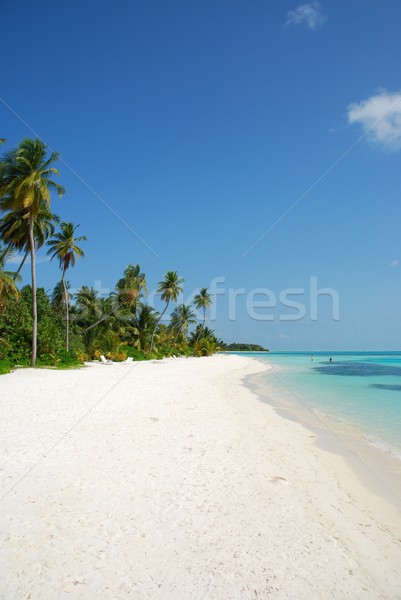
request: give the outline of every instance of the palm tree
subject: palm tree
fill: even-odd
[[[100,313],[100,300],[96,290],[87,286],[82,286],[78,291],[76,295],[76,306],[81,319],[87,321],[94,317],[97,318]]]
[[[30,252],[29,233],[29,215],[23,211],[16,212],[12,210],[3,216],[0,222],[0,238],[10,247],[24,253],[22,260],[17,270],[18,275],[21,270]],[[54,234],[55,226],[59,224],[59,217],[49,211],[45,204],[42,202],[36,219],[34,225],[34,234],[36,250],[40,249],[48,238]]]
[[[202,331],[205,326],[206,314],[206,310],[209,309],[212,303],[212,297],[207,288],[200,288],[199,293],[195,295],[194,300],[194,304],[197,309],[203,309],[203,316]],[[200,330],[199,336],[201,332]]]
[[[84,251],[76,244],[87,239],[86,236],[75,237],[75,232],[79,225],[74,226],[71,222],[63,222],[60,226],[61,231],[55,234],[51,240],[47,243],[49,249],[47,254],[51,256],[51,260],[57,257],[62,273],[62,280],[64,292],[64,298],[66,313],[66,351],[69,352],[69,295],[67,289],[65,276],[68,269],[75,266],[76,259],[84,256]]]
[[[76,300],[77,320],[76,322],[79,327],[85,328],[78,331],[79,335],[83,335],[108,317],[104,315],[102,300],[95,289],[87,286],[82,286],[78,291],[76,295]],[[97,320],[95,324],[91,325],[90,324],[93,320]]]
[[[171,328],[176,330],[176,335],[175,342],[180,334],[186,337],[188,330],[189,325],[195,323],[196,321],[195,315],[193,311],[190,306],[183,304],[179,304],[173,312],[171,318],[171,323],[170,321]]]
[[[190,344],[193,345],[198,341],[201,339],[205,339],[207,338],[215,340],[217,339],[215,336],[214,330],[211,329],[207,327],[203,327],[202,324],[198,324],[195,330],[190,334],[189,339]]]
[[[146,350],[149,346],[151,341],[154,328],[157,319],[156,318],[155,309],[147,304],[142,304],[136,314],[132,322],[135,333],[136,341],[136,346],[141,350]]]
[[[171,301],[176,301],[183,290],[181,285],[184,281],[184,279],[178,276],[177,271],[168,271],[165,275],[163,280],[159,282],[157,292],[161,294],[161,299],[165,301],[166,304],[155,325],[151,340],[150,351],[153,351],[154,339],[157,328],[165,313]]]
[[[141,273],[140,266],[128,265],[124,272],[124,276],[117,283],[116,288],[117,292],[111,294],[107,304],[111,304],[111,309],[105,314],[104,314],[93,323],[79,332],[80,335],[84,334],[103,322],[108,320],[114,314],[118,319],[130,314],[126,309],[133,308],[135,313],[138,302],[143,292],[147,293],[146,278],[145,274]]]
[[[65,301],[64,286],[62,281],[59,281],[55,286],[52,293],[51,300],[52,305],[55,311],[59,316],[63,315],[65,308]],[[68,294],[68,301],[71,309],[71,299],[72,295],[68,291],[70,288],[70,282],[66,281],[66,285]]]
[[[50,178],[54,175],[59,175],[58,171],[53,165],[58,158],[58,154],[53,152],[47,158],[47,146],[40,140],[24,139],[15,150],[5,155],[0,165],[0,209],[5,210],[21,211],[25,213],[29,221],[28,232],[31,261],[32,295],[32,315],[33,319],[31,364],[34,368],[36,363],[37,345],[37,315],[35,246],[34,227],[42,202],[50,210],[51,191],[55,191],[61,197],[65,189]]]
[[[116,289],[119,302],[124,306],[135,307],[138,300],[142,293],[142,292],[147,293],[146,278],[145,274],[141,272],[139,265],[128,265],[124,272],[124,276],[117,282]]]
[[[100,333],[93,341],[90,345],[93,354],[98,353],[104,353],[107,357],[112,355],[121,351],[122,343],[118,333],[110,329]]]
[[[8,248],[2,248],[0,245],[0,316],[4,312],[8,299],[11,297],[18,301],[19,293],[17,287],[16,289],[15,280],[19,277],[16,273],[6,270],[5,269],[5,264],[12,256],[12,251]]]

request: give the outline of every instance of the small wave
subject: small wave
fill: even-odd
[[[394,458],[398,460],[401,460],[401,450],[400,448],[396,448],[387,443],[382,441],[382,440],[369,439],[369,443],[374,447],[386,452],[387,453]]]

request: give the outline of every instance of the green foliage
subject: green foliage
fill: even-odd
[[[266,349],[261,346],[256,344],[236,343],[224,344],[224,342],[221,346],[222,351],[223,350],[230,351],[246,351],[253,352],[251,351],[258,352],[266,352],[270,351]]]
[[[138,302],[143,293],[147,294],[146,279],[145,274],[141,272],[139,265],[128,265],[124,272],[124,276],[117,282],[116,287],[119,302],[125,306],[135,306]]]
[[[168,271],[165,275],[163,280],[159,282],[157,292],[161,294],[161,299],[167,303],[157,320],[152,335],[150,346],[150,351],[153,351],[157,329],[163,316],[171,301],[176,301],[183,290],[182,285],[184,281],[183,277],[179,277],[177,271]]]
[[[9,347],[4,350],[5,357],[15,364],[20,364],[24,365],[29,363],[31,352],[32,320],[32,303],[31,286],[26,286],[21,289],[19,301],[8,304],[1,320],[0,325],[1,336],[5,339]],[[37,292],[38,320],[38,356],[42,361],[44,356],[52,362],[50,357],[58,355],[63,348],[63,337],[62,333],[63,321],[56,313],[51,305],[50,300],[42,287]]]
[[[215,353],[218,348],[216,343],[214,339],[208,338],[203,338],[194,343],[194,352],[196,356],[209,356]]]
[[[179,305],[173,312],[170,326],[158,324],[156,337],[157,347],[150,351],[151,338],[157,319],[157,314],[152,307],[141,303],[135,303],[128,308],[109,313],[106,319],[102,319],[102,314],[112,309],[113,299],[99,299],[93,289],[83,288],[78,294],[77,302],[71,308],[73,315],[70,342],[70,352],[66,352],[64,334],[65,320],[56,299],[60,292],[60,285],[50,300],[42,287],[37,290],[38,319],[38,366],[50,366],[56,368],[67,368],[80,365],[85,360],[98,359],[101,353],[114,361],[120,361],[130,357],[137,361],[163,358],[171,355],[184,356],[209,356],[221,349],[263,350],[260,346],[249,344],[233,344],[228,346],[216,338],[214,331],[200,324],[188,335],[188,327],[194,323],[193,312],[189,306]],[[29,365],[31,350],[32,318],[32,304],[31,285],[21,288],[19,302],[9,302],[0,321],[0,354],[4,371],[8,372],[11,365]],[[92,320],[99,321],[98,316],[101,320],[85,335],[79,335],[83,325],[88,326]]]
[[[42,354],[38,357],[37,366],[51,366],[56,367],[62,369],[74,368],[82,365],[82,361],[79,360],[73,352],[68,352],[64,349],[62,349],[56,354],[52,353],[46,354]]]
[[[121,340],[117,332],[110,329],[99,334],[93,341],[91,345],[91,350],[94,355],[99,354],[103,354],[106,356],[110,356],[121,352],[122,344]]]
[[[12,365],[10,361],[6,360],[0,360],[0,375],[6,374],[11,372],[12,368]]]
[[[171,318],[171,327],[176,333],[176,341],[180,335],[185,338],[188,332],[188,327],[196,322],[195,315],[193,311],[190,306],[183,304],[179,304],[173,312]]]
[[[4,312],[5,308],[12,300],[16,301],[18,298],[18,291],[16,286],[16,282],[19,278],[18,274],[5,270],[5,264],[13,255],[14,251],[7,247],[3,248],[0,243],[0,315]]]
[[[84,253],[78,244],[86,240],[85,236],[76,236],[77,227],[69,222],[62,222],[50,211],[51,193],[63,196],[65,189],[53,180],[59,173],[54,164],[59,158],[57,153],[51,152],[41,140],[24,139],[15,149],[3,155],[0,161],[0,355],[3,365],[35,365],[37,349],[38,366],[48,365],[67,368],[103,354],[114,360],[123,360],[129,356],[137,360],[156,359],[172,355],[191,356],[207,356],[222,348],[229,350],[265,350],[260,346],[249,344],[224,345],[206,325],[206,314],[214,300],[206,287],[200,288],[194,297],[192,306],[178,303],[184,281],[176,271],[167,271],[157,287],[157,291],[165,305],[160,313],[143,301],[147,293],[146,278],[139,265],[129,264],[116,284],[115,289],[108,297],[100,297],[94,289],[84,286],[74,295],[68,292],[69,284],[66,280],[66,273]],[[42,288],[37,289],[34,258],[37,250],[47,242],[51,259],[57,258],[61,271],[61,282],[56,285],[51,300]],[[15,284],[20,282],[19,271],[30,254],[32,263],[32,285],[18,290]],[[5,264],[14,250],[20,253],[22,260],[16,273],[5,271]],[[203,322],[197,325],[193,307],[203,312]],[[175,305],[168,324],[162,322],[167,309]]]
[[[131,330],[131,337],[135,339],[135,344],[140,350],[146,351],[150,348],[152,336],[156,323],[155,310],[147,304],[144,304],[137,307],[135,313],[131,318],[132,329]]]
[[[122,349],[127,357],[131,357],[136,361],[140,361],[147,360],[148,357],[143,351],[133,347],[126,345],[122,347]]]
[[[157,359],[161,359],[167,356],[169,352],[155,351],[150,352],[150,351],[146,352],[128,345],[122,347],[123,353],[125,353],[127,357],[132,357],[135,361],[139,361]]]

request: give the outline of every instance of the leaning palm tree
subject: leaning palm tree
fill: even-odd
[[[16,279],[18,279],[18,275],[15,273],[5,269],[5,263],[12,258],[12,251],[8,248],[2,248],[0,245],[0,316],[4,311],[7,303],[10,298],[17,300],[19,296],[18,290],[15,284]]]
[[[51,260],[57,257],[62,273],[62,279],[64,294],[64,299],[66,315],[66,351],[69,352],[69,296],[67,288],[65,276],[68,269],[75,266],[76,259],[84,256],[84,251],[76,244],[87,239],[86,236],[75,236],[75,232],[79,225],[74,226],[71,222],[63,222],[60,226],[60,231],[56,233],[48,243],[49,249],[47,254],[51,256]]]
[[[188,331],[189,325],[194,324],[196,321],[195,315],[193,311],[190,306],[183,304],[179,304],[176,308],[172,313],[170,325],[172,329],[176,331],[176,337],[174,343],[175,343],[181,333],[185,338]]]
[[[82,286],[76,294],[76,304],[75,302],[76,315],[77,335],[83,335],[87,342],[92,334],[89,337],[85,334],[110,317],[105,312],[104,299],[100,298],[96,290],[87,286]]]
[[[28,234],[31,260],[32,296],[32,316],[33,320],[32,339],[32,350],[31,365],[35,367],[37,351],[37,312],[36,289],[36,272],[35,249],[34,227],[42,202],[50,210],[51,191],[55,191],[61,197],[64,192],[64,188],[53,181],[52,176],[60,174],[53,164],[58,158],[58,154],[53,152],[47,157],[47,146],[40,140],[24,139],[15,150],[6,154],[0,164],[0,208],[4,211],[12,210],[25,213],[29,221]]]
[[[206,314],[206,310],[209,309],[212,303],[212,297],[207,288],[200,288],[199,293],[195,295],[194,300],[194,304],[197,309],[203,309],[203,317],[202,330],[198,332],[200,337],[201,332],[205,327]]]
[[[168,271],[165,275],[163,280],[159,282],[157,292],[161,294],[161,299],[167,303],[156,322],[151,339],[150,350],[151,352],[153,350],[154,340],[157,328],[165,313],[171,301],[176,301],[183,290],[181,285],[184,281],[184,279],[178,276],[177,271]]]
[[[0,222],[0,237],[4,243],[22,253],[22,260],[16,272],[19,273],[30,253],[29,230],[29,215],[24,211],[15,211],[11,210],[3,216]],[[42,202],[34,224],[34,237],[36,250],[40,249],[48,238],[54,234],[55,226],[59,224],[59,220],[58,216],[50,212],[44,203]]]
[[[116,293],[112,293],[109,298],[107,304],[107,311],[95,321],[80,331],[79,334],[82,335],[108,320],[114,315],[118,320],[131,315],[131,311],[135,312],[142,293],[147,293],[146,278],[145,274],[141,273],[140,266],[128,265],[124,272],[124,276],[116,283]]]

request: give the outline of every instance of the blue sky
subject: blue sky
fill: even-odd
[[[86,256],[68,276],[73,288],[86,284],[112,289],[128,263],[141,264],[151,291],[167,269],[177,269],[184,278],[186,298],[199,286],[211,286],[214,278],[224,278],[225,293],[216,298],[216,317],[210,325],[226,340],[258,342],[274,350],[363,349],[400,349],[401,297],[400,197],[401,99],[400,63],[401,5],[397,0],[336,0],[304,3],[295,1],[154,1],[18,2],[1,2],[3,56],[0,83],[0,134],[7,139],[7,149],[36,134],[61,154],[59,181],[68,189],[64,199],[53,198],[53,210],[63,218],[80,224],[80,233],[87,235]],[[310,318],[310,277],[317,277],[318,287],[335,289],[340,299],[340,320],[333,320],[330,297],[319,297],[317,321]],[[257,309],[274,320],[251,319],[245,298],[255,288],[268,288],[277,299],[277,307]],[[281,306],[278,297],[287,287],[307,290],[290,298],[306,305],[306,317],[290,322],[282,318],[297,311]],[[50,290],[60,277],[56,264],[47,263],[44,253],[38,268],[38,283]],[[229,318],[229,288],[246,290],[237,298],[235,314]],[[29,282],[29,268],[23,270],[24,281]]]

